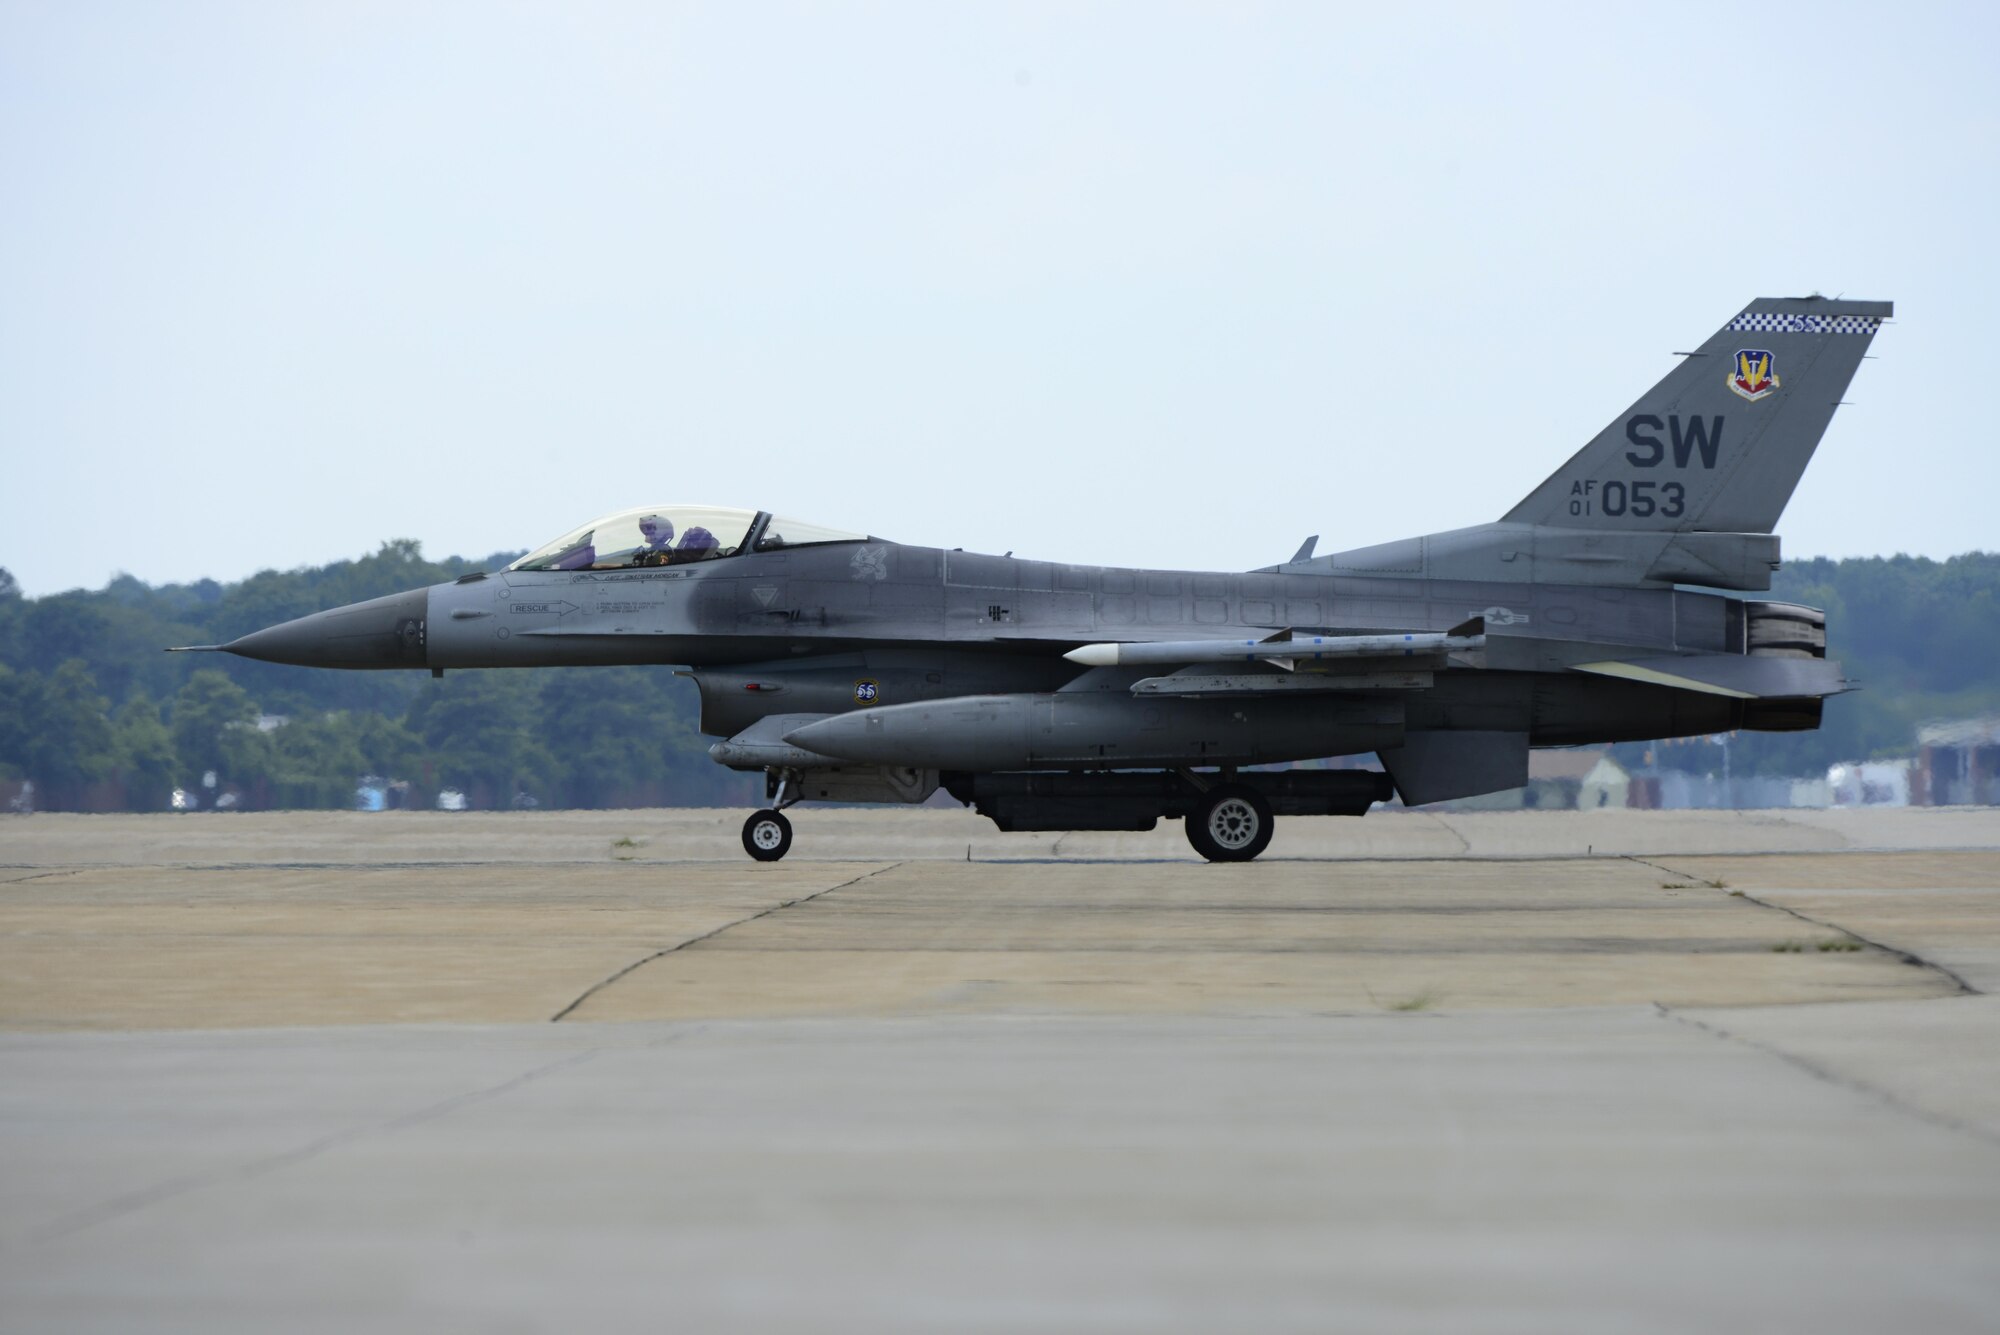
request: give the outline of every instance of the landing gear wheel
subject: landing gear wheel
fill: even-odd
[[[1213,862],[1250,861],[1263,852],[1272,838],[1274,818],[1269,802],[1253,788],[1238,784],[1223,784],[1209,790],[1198,807],[1184,818],[1189,843],[1206,859]]]
[[[747,853],[754,859],[767,862],[779,860],[785,856],[792,842],[792,830],[789,820],[779,811],[772,809],[756,811],[746,821],[742,831],[742,842]]]

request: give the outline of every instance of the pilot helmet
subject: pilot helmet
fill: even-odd
[[[662,546],[670,542],[674,537],[675,529],[671,521],[659,514],[650,514],[640,519],[638,526],[648,545]]]

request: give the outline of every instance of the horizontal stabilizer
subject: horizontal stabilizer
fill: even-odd
[[[1786,699],[1822,697],[1841,693],[1849,688],[1838,664],[1818,658],[1718,654],[1652,657],[1576,664],[1573,670],[1737,699]]]

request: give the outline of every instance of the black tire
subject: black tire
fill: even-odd
[[[1204,795],[1201,804],[1184,818],[1187,837],[1196,851],[1211,862],[1236,862],[1253,860],[1265,850],[1273,836],[1274,818],[1269,802],[1254,789],[1237,783],[1217,786]]]
[[[765,809],[753,813],[745,822],[742,832],[742,842],[747,853],[754,859],[767,862],[781,860],[789,850],[792,840],[792,829],[789,821],[779,810]]]

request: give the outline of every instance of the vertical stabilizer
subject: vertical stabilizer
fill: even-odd
[[[1505,521],[1586,529],[1771,533],[1882,321],[1892,315],[1892,303],[1808,298],[1757,299],[1695,351],[1504,517]]]

